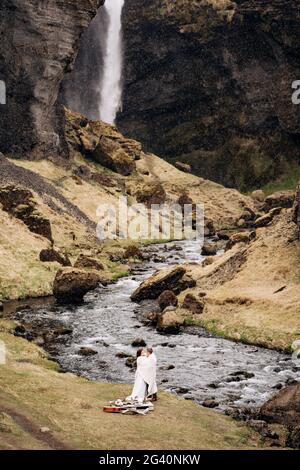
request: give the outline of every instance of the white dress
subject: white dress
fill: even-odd
[[[131,396],[127,398],[136,399],[143,401],[147,397],[145,396],[151,395],[157,392],[156,377],[156,363],[157,363],[155,355],[151,354],[149,357],[145,356],[140,356],[137,360],[137,368],[135,376],[135,381]]]

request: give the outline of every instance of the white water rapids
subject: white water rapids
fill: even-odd
[[[114,124],[117,113],[121,108],[122,104],[122,71],[123,63],[122,40],[122,11],[125,0],[106,0],[105,7],[108,17],[108,28],[107,35],[104,47],[104,71],[101,86],[100,115],[100,119],[110,124]]]

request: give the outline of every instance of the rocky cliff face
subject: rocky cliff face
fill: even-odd
[[[234,2],[227,0],[204,0],[200,1],[178,0],[126,0],[124,14],[124,29],[126,58],[123,113],[119,116],[118,123],[124,133],[143,142],[148,149],[173,161],[179,160],[190,163],[199,175],[244,189],[260,185],[277,176],[291,163],[299,162],[300,122],[299,112],[300,107],[292,104],[292,82],[300,78],[300,0],[288,2],[281,0],[241,0]]]
[[[60,84],[66,73],[71,69],[79,44],[79,38],[97,12],[98,8],[105,0],[82,0],[78,2],[59,0],[2,0],[0,6],[0,79],[6,81],[7,93],[7,106],[1,106],[0,123],[0,150],[8,154],[23,155],[29,158],[39,158],[53,154],[67,155],[67,148],[63,134],[63,116],[60,106],[57,102]]]

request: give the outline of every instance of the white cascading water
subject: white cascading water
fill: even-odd
[[[122,104],[122,68],[123,64],[122,41],[122,11],[125,0],[106,0],[105,4],[105,8],[107,12],[109,21],[104,54],[104,69],[101,87],[100,114],[100,119],[109,124],[114,124],[117,113],[121,108]]]

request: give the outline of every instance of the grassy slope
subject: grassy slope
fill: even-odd
[[[63,447],[86,449],[238,449],[261,447],[258,435],[241,424],[235,422],[230,418],[222,415],[166,393],[161,393],[154,412],[146,417],[127,416],[104,414],[101,409],[109,400],[129,394],[130,386],[88,381],[70,374],[61,374],[57,372],[55,364],[47,360],[44,353],[36,346],[22,339],[12,336],[8,331],[13,325],[2,321],[0,325],[0,340],[4,341],[8,350],[8,360],[6,366],[0,366],[1,377],[0,388],[0,449],[42,449],[53,447],[49,436],[54,439]],[[21,424],[10,416],[16,413],[25,416],[29,422]],[[38,431],[42,427],[49,427],[50,433],[43,434]]]
[[[219,285],[210,285],[209,279],[212,272],[217,266],[234,253],[246,247],[243,245],[237,246],[219,258],[211,265],[205,268],[191,266],[192,275],[197,279],[197,286],[193,292],[207,291],[206,306],[203,314],[195,320],[214,333],[237,340],[265,346],[271,348],[289,349],[292,342],[300,337],[300,247],[298,241],[290,242],[296,228],[291,222],[291,216],[290,211],[284,211],[270,226],[257,231],[257,238],[246,249],[246,262],[240,269],[226,273],[227,279],[233,274],[232,279]],[[275,292],[284,287],[281,292]],[[181,299],[186,295],[182,293]]]

